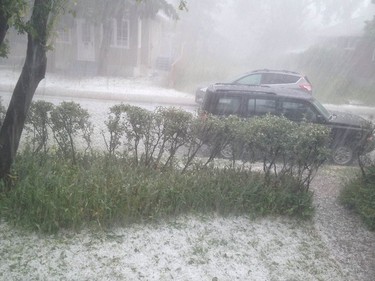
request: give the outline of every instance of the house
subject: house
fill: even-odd
[[[54,51],[50,53],[49,68],[51,70],[70,73],[77,73],[89,75],[97,74],[104,75],[119,75],[124,76],[147,75],[156,70],[168,70],[173,60],[174,53],[173,42],[173,22],[160,12],[153,18],[141,18],[134,8],[130,8],[119,17],[110,19],[110,36],[104,36],[103,31],[103,24],[97,24],[86,19],[82,18],[75,18],[72,24],[63,24],[58,30],[54,45]],[[108,42],[103,44],[103,40],[108,40]]]
[[[365,20],[357,18],[350,21],[344,25],[340,24],[326,29],[324,31],[320,36],[318,46],[326,48],[335,49],[339,51],[343,54],[345,60],[351,65],[350,76],[362,79],[372,79],[375,75],[375,39],[364,35]]]
[[[82,17],[69,15],[63,16],[52,37],[51,49],[48,53],[48,71],[77,75],[91,75],[126,76],[149,75],[156,71],[168,71],[174,60],[174,31],[175,23],[160,11],[153,17],[142,17],[134,5],[119,15],[109,19],[109,34],[104,31],[103,23]],[[11,52],[8,59],[1,60],[1,64],[14,64],[22,66],[27,44],[25,36],[17,35],[14,31],[9,34],[8,38],[11,43]]]

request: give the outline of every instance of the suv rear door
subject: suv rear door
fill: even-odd
[[[257,95],[253,96],[248,96],[244,103],[246,106],[245,111],[244,113],[245,117],[250,117],[263,115],[268,114],[278,115],[277,104],[277,100],[276,96],[269,95],[255,96]]]
[[[242,116],[243,108],[243,107],[245,96],[237,93],[226,92],[226,93],[220,92],[222,93],[217,93],[211,96],[211,99],[209,104],[209,108],[205,109],[209,112],[215,115],[222,116],[226,116],[233,115]]]

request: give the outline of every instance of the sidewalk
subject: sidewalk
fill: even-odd
[[[193,94],[186,93],[177,91],[173,89],[167,89],[156,85],[157,83],[151,79],[143,78],[132,78],[128,79],[119,77],[101,77],[79,78],[76,79],[64,77],[53,73],[47,73],[45,78],[40,83],[36,92],[36,96],[54,96],[77,97],[91,99],[99,99],[112,100],[124,102],[130,102],[153,103],[164,104],[187,105],[191,106],[195,105]],[[0,92],[12,93],[19,77],[20,73],[19,71],[0,68]]]

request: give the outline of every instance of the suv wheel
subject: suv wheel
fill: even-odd
[[[349,165],[353,160],[354,153],[352,148],[346,145],[341,145],[334,148],[333,147],[332,154],[332,159],[335,164],[342,165]]]

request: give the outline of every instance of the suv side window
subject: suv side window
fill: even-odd
[[[241,78],[235,81],[235,83],[239,84],[252,85],[259,85],[261,82],[262,74],[258,73],[259,74],[251,74]]]
[[[299,77],[294,75],[275,73],[264,73],[262,79],[262,84],[284,84],[295,83],[301,78]]]
[[[317,118],[317,114],[315,112],[312,108],[310,104],[300,101],[283,101],[281,105],[281,113],[287,118],[294,121],[301,121],[305,119],[311,122],[316,122]]]
[[[231,115],[240,115],[241,97],[239,96],[225,96],[223,97],[219,97],[216,105],[214,109],[214,114],[218,115],[222,115],[226,116]]]
[[[276,99],[253,98],[248,99],[247,114],[248,116],[257,115],[263,115],[268,113],[273,114],[277,113],[276,112]]]

